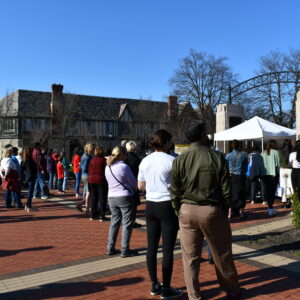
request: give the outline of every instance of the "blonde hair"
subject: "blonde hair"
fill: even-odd
[[[90,143],[88,143],[84,146],[84,150],[88,155],[93,154],[95,148],[94,144]]]
[[[96,157],[102,157],[104,153],[104,151],[102,147],[100,146],[96,146],[95,149],[94,153]]]
[[[121,155],[124,154],[122,155],[126,154],[126,150],[125,148],[120,146],[117,146],[113,148],[112,153],[108,158],[107,161],[107,165],[109,166],[113,164],[118,160],[120,160]]]
[[[13,152],[12,149],[13,148],[7,148],[3,150],[2,154],[2,158],[7,158],[11,156]]]
[[[130,140],[132,141],[128,141],[126,144],[126,150],[129,152],[133,152],[136,148],[137,145],[134,141]]]

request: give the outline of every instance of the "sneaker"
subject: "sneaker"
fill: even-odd
[[[138,255],[138,251],[136,250],[122,250],[120,256],[120,257],[124,258],[129,257],[136,256]]]
[[[175,289],[175,288],[170,287],[168,288],[162,288],[161,293],[161,299],[172,299],[182,296],[183,293],[182,290]]]
[[[45,195],[40,198],[43,200],[47,200],[48,198],[49,197]]]
[[[99,219],[97,218],[92,218],[91,216],[90,221],[97,220]]]
[[[150,294],[153,295],[159,295],[161,294],[162,286],[160,283],[154,283],[153,281],[151,288]]]
[[[255,201],[253,200],[252,199],[251,204],[255,204]]]
[[[277,215],[277,211],[274,209],[269,209],[268,212],[269,217],[270,216],[274,216]]]
[[[208,263],[212,265],[214,264],[214,261],[211,254],[209,254],[208,259]]]
[[[265,201],[262,202],[263,205],[267,205],[267,202]]]
[[[107,255],[113,256],[111,255],[115,255],[119,252],[117,250],[113,248],[113,249],[108,250]]]
[[[37,210],[35,208],[31,207],[27,207],[26,211],[29,212],[36,212]]]
[[[100,217],[99,220],[100,222],[107,221],[108,221],[108,218],[104,217]]]
[[[133,227],[134,228],[138,228],[142,227],[142,224],[141,224],[134,222]]]
[[[244,211],[240,211],[240,219],[246,219],[247,217],[247,216]]]
[[[80,197],[79,194],[76,194],[75,197],[78,198]]]

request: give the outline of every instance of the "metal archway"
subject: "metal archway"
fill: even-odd
[[[255,88],[265,85],[270,84],[274,84],[279,82],[282,83],[293,83],[297,84],[297,91],[300,87],[300,70],[298,71],[285,71],[268,73],[251,78],[238,84],[233,87],[229,86],[229,103],[232,103],[232,100],[243,93]]]

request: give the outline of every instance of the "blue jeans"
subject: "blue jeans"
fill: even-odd
[[[75,193],[78,194],[79,194],[80,183],[81,179],[81,172],[77,172],[79,173],[74,173],[75,175]]]
[[[67,188],[68,178],[69,171],[67,170],[66,170],[64,172],[64,177],[63,182],[62,189],[64,192]]]
[[[22,203],[20,201],[19,194],[16,192],[11,192],[10,190],[6,190],[5,193],[5,199],[6,207],[10,207],[11,206],[12,198],[13,196],[15,203],[16,203],[18,207],[22,207]]]
[[[86,197],[86,193],[89,192],[88,185],[88,175],[89,174],[86,173],[82,174],[82,179],[84,186],[83,196],[84,198]]]
[[[49,189],[54,189],[53,182],[54,182],[55,172],[49,172]]]
[[[63,184],[64,178],[58,178],[58,191],[62,192],[63,190],[62,185],[63,187]]]
[[[134,219],[135,206],[133,198],[130,196],[126,197],[125,195],[121,197],[112,197],[108,199],[110,204],[111,216],[110,228],[109,229],[108,245],[107,247],[108,251],[115,249],[115,245],[117,238],[118,232],[122,222],[122,239],[121,246],[123,251],[129,250],[130,239],[133,227]]]
[[[33,196],[36,197],[38,196],[38,191],[40,187],[41,197],[46,196],[45,187],[45,178],[43,174],[39,172],[38,171],[36,181],[35,183]]]
[[[33,179],[28,181],[28,190],[27,199],[26,206],[30,208],[31,206],[32,199],[33,195],[34,188],[35,186],[36,178]]]

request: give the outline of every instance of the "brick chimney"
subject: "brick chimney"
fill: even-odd
[[[177,100],[178,100],[177,96],[169,96],[168,99],[168,116],[170,119],[176,117],[178,113],[178,107]]]
[[[57,105],[61,99],[63,91],[63,85],[59,84],[52,84],[51,87],[51,101],[50,106],[51,114],[54,114],[55,111],[58,105]]]

